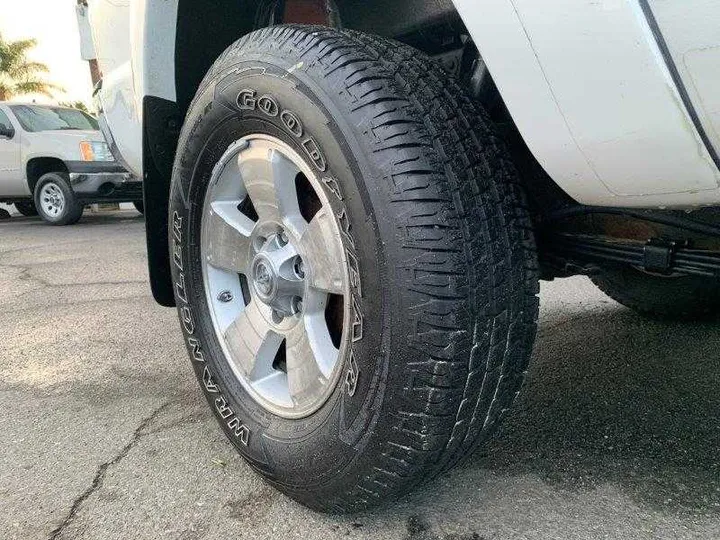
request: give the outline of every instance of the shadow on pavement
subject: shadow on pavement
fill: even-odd
[[[681,512],[720,513],[720,323],[672,323],[648,321],[614,304],[606,310],[553,321],[541,328],[525,388],[485,456],[478,454],[472,458],[471,465],[512,474],[531,473],[561,487],[583,489],[610,482],[618,485],[639,503]]]
[[[67,227],[99,225],[121,222],[125,223],[129,222],[144,221],[144,216],[133,210],[119,210],[115,211],[97,213],[85,212],[78,223]],[[5,219],[0,219],[0,227],[3,225],[17,225],[21,224],[29,226],[48,227],[54,227],[46,223],[41,218],[34,216],[28,217],[17,215],[13,215],[9,218]]]

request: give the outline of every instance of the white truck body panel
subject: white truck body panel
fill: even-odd
[[[132,1],[96,0],[91,5],[90,15],[100,68],[104,76],[99,94],[103,118],[111,137],[127,168],[138,177],[142,179],[142,99],[149,95],[175,101],[174,51],[175,43],[175,25],[177,17],[177,1],[142,0]]]
[[[90,19],[98,62],[102,76],[101,88],[99,92],[101,123],[108,126],[104,130],[109,143],[116,146],[117,151],[123,159],[123,164],[141,179],[142,169],[137,165],[142,163],[142,124],[141,109],[136,105],[142,101],[141,86],[134,87],[133,56],[130,40],[130,0],[95,0],[90,6]]]
[[[581,204],[624,207],[687,207],[720,204],[720,173],[713,145],[707,145],[698,129],[704,127],[715,144],[720,143],[720,70],[716,61],[720,58],[720,3],[713,0],[555,0],[546,3],[535,0],[453,0],[527,145],[554,181]],[[177,0],[96,0],[91,5],[91,17],[99,60],[104,76],[100,98],[107,123],[121,155],[134,174],[142,175],[142,99],[149,95],[175,101],[174,53]],[[699,127],[682,96],[643,8],[654,10],[682,75],[691,89],[691,106],[698,106]]]
[[[0,137],[0,193],[4,193],[8,196],[24,196],[27,187],[23,188],[23,181],[21,153],[21,147],[20,138],[17,134],[19,125],[14,117],[0,104],[0,123],[5,124],[10,123],[17,133],[13,138]]]
[[[679,94],[638,0],[555,0],[550,4],[533,0],[455,0],[456,5],[480,51],[516,124],[532,152],[556,183],[579,202],[591,205],[624,206],[688,206],[720,203],[720,172],[700,137]],[[712,7],[715,15],[720,15],[720,3]],[[683,10],[692,11],[691,5],[683,1]]]
[[[652,0],[650,3],[659,27],[679,73],[685,82],[686,89],[702,124],[715,151],[720,153],[720,3],[716,0],[686,0],[682,2],[663,0]]]
[[[92,38],[92,33],[88,17],[88,10],[87,6],[80,4],[76,4],[76,16],[80,41],[80,55],[82,59],[88,61],[96,58],[97,54],[96,54]]]

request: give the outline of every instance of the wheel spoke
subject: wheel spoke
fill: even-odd
[[[251,243],[250,235],[255,224],[252,220],[238,210],[239,200],[219,201],[211,203],[211,210],[207,215],[207,219],[204,225],[206,229],[206,254],[208,263],[218,268],[239,273],[247,273],[250,261]]]
[[[292,408],[294,404],[292,398],[289,393],[287,376],[284,372],[275,370],[270,374],[254,382],[253,386],[255,390],[266,396],[272,396],[274,402],[288,408]]]
[[[344,294],[343,269],[346,264],[344,252],[340,243],[333,232],[332,214],[327,209],[321,209],[313,218],[303,231],[300,240],[300,246],[299,250],[304,260],[309,262],[310,270],[307,279],[311,288],[335,294]]]
[[[273,373],[272,365],[282,341],[283,337],[273,331],[260,311],[257,302],[252,301],[226,330],[225,338],[233,358],[238,366],[250,381],[256,381],[267,377]]]
[[[323,316],[304,315],[302,321],[291,330],[287,336],[286,347],[287,372],[289,391],[297,407],[318,398],[318,394],[322,393],[321,388],[328,382],[338,355],[338,351],[332,344]]]
[[[295,184],[295,178],[299,171],[298,167],[281,153],[260,142],[254,144],[239,155],[239,169],[246,189],[261,220],[267,220],[283,223],[291,229],[296,228],[301,217]]]

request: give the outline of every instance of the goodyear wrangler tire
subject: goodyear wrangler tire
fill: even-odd
[[[414,49],[377,37],[319,27],[281,26],[250,33],[226,50],[206,76],[188,112],[180,138],[172,179],[169,230],[177,304],[186,343],[197,377],[224,432],[248,462],[274,486],[308,506],[325,511],[357,511],[397,495],[451,467],[489,437],[520,387],[535,336],[538,283],[534,239],[517,175],[487,117],[440,67]]]

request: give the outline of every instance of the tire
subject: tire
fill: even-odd
[[[133,201],[133,204],[136,209],[139,213],[144,215],[144,202],[142,201]]]
[[[15,207],[20,214],[27,217],[37,216],[38,212],[33,201],[28,201],[26,202],[18,202],[14,203]]]
[[[520,388],[534,341],[538,308],[538,276],[534,236],[516,171],[487,116],[436,63],[410,47],[374,36],[319,27],[279,26],[250,33],[226,50],[206,76],[190,108],[181,133],[171,182],[169,238],[178,311],[188,351],[201,386],[225,434],[255,470],[278,489],[313,509],[339,512],[358,511],[402,494],[451,467],[490,437]],[[215,239],[221,227],[202,226],[216,215],[212,202],[204,202],[244,158],[243,152],[263,147],[264,136],[287,148],[287,155],[302,156],[303,166],[320,180],[297,198],[310,197],[309,190],[331,209],[331,230],[339,230],[343,257],[329,258],[327,268],[339,266],[350,284],[343,302],[344,318],[337,367],[341,376],[317,410],[297,418],[286,417],[264,406],[245,371],[230,363],[230,339],[219,338],[215,297],[203,249],[217,250],[218,243],[204,243],[203,232]],[[258,228],[268,207],[253,203]],[[256,291],[265,274],[248,277]],[[237,302],[227,290],[217,300]],[[250,306],[258,302],[258,292],[249,293]],[[289,197],[292,188],[276,194]]]
[[[625,268],[609,268],[590,276],[593,283],[610,298],[627,307],[649,318],[675,320],[702,320],[716,317],[720,312],[720,282],[715,279],[696,276],[658,276],[649,274],[630,267]]]
[[[34,195],[34,201],[40,217],[46,222],[52,225],[68,225],[76,223],[81,218],[83,211],[83,206],[78,200],[70,187],[69,176],[64,172],[52,172],[42,175],[35,186]],[[48,203],[48,194],[54,195],[55,203]]]

